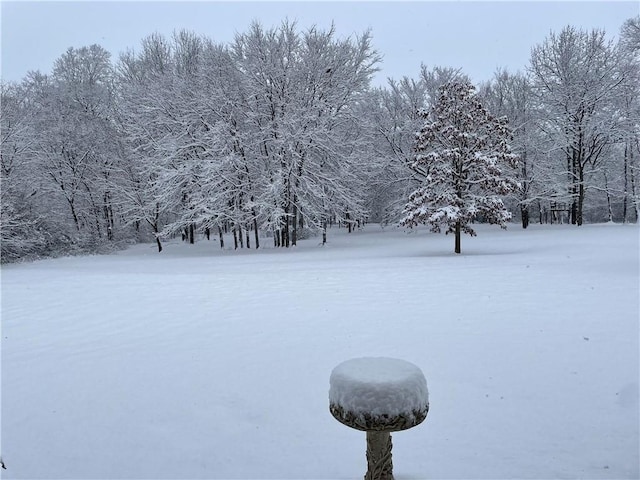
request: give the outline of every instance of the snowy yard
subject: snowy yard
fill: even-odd
[[[55,259],[2,267],[2,457],[7,467],[1,478],[132,479],[359,479],[366,471],[365,434],[340,425],[328,412],[329,375],[334,366],[351,357],[386,356],[404,359],[421,367],[429,383],[430,411],[423,425],[393,435],[394,472],[397,480],[446,478],[485,479],[542,478],[630,479],[639,477],[639,416],[638,412],[639,292],[638,227],[594,224],[581,227],[532,225],[526,232],[513,224],[508,231],[480,226],[478,238],[462,237],[462,255],[453,255],[453,237],[372,226],[350,235],[331,229],[327,247],[318,246],[319,238],[305,240],[292,250],[220,251],[215,241],[187,245],[169,242],[161,255],[151,245],[140,245],[114,255]]]

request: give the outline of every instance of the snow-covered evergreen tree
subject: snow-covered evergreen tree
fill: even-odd
[[[468,82],[450,82],[440,88],[437,101],[428,111],[420,111],[425,123],[416,138],[413,168],[427,174],[422,185],[410,195],[401,224],[410,228],[422,223],[431,225],[432,232],[440,232],[444,226],[447,233],[455,233],[455,253],[461,253],[460,243],[461,231],[474,236],[475,232],[470,223],[476,219],[505,227],[511,215],[504,205],[502,198],[519,187],[514,175],[519,157],[510,151],[511,134],[505,118],[497,118],[490,114],[475,94],[475,87]]]

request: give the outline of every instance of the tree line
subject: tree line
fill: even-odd
[[[161,251],[163,240],[177,235],[192,243],[198,235],[214,236],[224,249],[225,238],[235,248],[258,248],[267,240],[277,247],[291,247],[306,235],[321,233],[324,243],[329,225],[340,224],[351,230],[366,221],[409,225],[407,209],[432,172],[417,157],[428,153],[433,141],[424,145],[426,121],[445,85],[470,83],[462,71],[449,67],[422,67],[418,78],[389,79],[385,87],[372,88],[371,79],[382,64],[369,32],[349,38],[337,38],[334,28],[301,30],[288,21],[268,30],[256,22],[226,45],[184,30],[168,38],[155,33],[143,39],[138,49],[122,53],[116,61],[99,45],[69,49],[57,59],[50,74],[30,71],[20,83],[2,83],[0,104],[1,244],[2,261],[81,251],[101,251],[130,242],[154,240]],[[508,129],[509,147],[514,152],[517,187],[504,190],[500,200],[525,229],[530,222],[564,222],[637,221],[640,182],[640,16],[624,22],[615,43],[599,30],[585,31],[569,26],[534,46],[525,72],[497,71],[491,80],[478,85],[474,96],[496,120],[495,129]],[[470,212],[475,221],[490,220],[474,209]],[[421,191],[425,203],[434,192]]]

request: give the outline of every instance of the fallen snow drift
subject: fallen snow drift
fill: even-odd
[[[3,478],[130,479],[134,478],[295,479],[361,478],[366,469],[364,433],[340,425],[328,411],[327,385],[332,368],[351,357],[399,357],[420,366],[429,384],[430,416],[416,428],[394,434],[394,473],[397,480],[427,478],[576,478],[605,479],[638,478],[638,338],[638,230],[636,226],[532,226],[524,231],[514,224],[507,231],[480,226],[477,238],[463,237],[463,255],[454,256],[451,236],[370,226],[351,235],[331,229],[326,248],[314,237],[289,250],[219,251],[214,240],[190,246],[175,242],[158,255],[152,245],[140,245],[115,255],[56,259],[2,267],[2,438]]]

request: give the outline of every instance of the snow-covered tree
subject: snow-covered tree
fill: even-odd
[[[112,199],[114,181],[113,176],[117,169],[116,138],[117,134],[112,123],[112,101],[111,66],[108,52],[96,45],[76,49],[70,48],[55,63],[52,76],[33,75],[27,81],[33,115],[31,156],[41,182],[41,194],[47,195],[51,211],[66,210],[69,229],[66,233],[76,245],[86,248],[92,248],[112,239],[117,218]]]
[[[496,118],[484,107],[475,93],[475,87],[468,82],[450,82],[441,87],[437,101],[429,110],[420,112],[426,122],[416,137],[414,167],[425,173],[425,178],[421,186],[411,194],[405,208],[401,225],[413,227],[423,223],[431,226],[432,231],[439,232],[444,226],[446,233],[455,233],[455,253],[461,253],[461,232],[475,236],[471,221],[480,220],[506,228],[506,223],[511,217],[510,212],[505,208],[502,197],[516,190],[520,186],[514,176],[519,158],[511,150],[509,143],[512,136],[505,118]]]
[[[125,179],[120,196],[127,223],[147,223],[151,228],[160,252],[162,248],[160,237],[167,228],[166,223],[173,219],[174,228],[170,228],[169,232],[193,225],[193,218],[186,221],[192,200],[191,192],[194,182],[194,172],[191,152],[188,147],[194,145],[190,136],[194,129],[186,117],[190,111],[190,103],[186,103],[185,93],[198,91],[192,86],[193,72],[197,65],[198,42],[194,40],[195,48],[188,49],[192,37],[177,32],[172,43],[160,34],[154,34],[143,39],[140,53],[130,51],[122,54],[118,65],[119,77],[119,124],[126,146],[128,161]]]
[[[240,74],[240,87],[243,92],[242,114],[244,119],[238,139],[242,139],[245,156],[260,174],[255,183],[260,188],[253,201],[264,220],[264,226],[273,231],[276,245],[283,246],[296,245],[298,227],[303,224],[313,230],[323,230],[331,217],[351,224],[356,221],[354,217],[364,210],[359,189],[351,181],[356,160],[362,157],[360,138],[352,134],[359,129],[359,119],[355,114],[357,103],[366,91],[379,58],[372,46],[370,34],[366,33],[357,39],[336,39],[334,28],[324,31],[314,28],[300,34],[293,23],[283,22],[280,27],[266,30],[255,22],[247,33],[237,36],[231,48],[233,60]]]
[[[615,103],[621,94],[624,77],[618,68],[619,56],[603,30],[584,31],[568,26],[558,34],[552,32],[543,43],[533,47],[529,71],[532,78],[533,91],[539,103],[538,127],[544,131],[556,153],[556,170],[563,168],[564,187],[557,192],[560,199],[568,203],[571,223],[579,225],[583,223],[584,202],[588,188],[600,186],[603,177],[599,170],[607,156],[609,146],[619,137],[619,117]]]
[[[0,244],[2,261],[8,261],[38,253],[46,247],[46,238],[42,222],[43,217],[38,206],[38,177],[30,160],[33,146],[32,111],[29,107],[28,93],[23,86],[3,83],[0,87],[0,198]]]
[[[259,246],[258,229],[271,232],[276,246],[295,245],[301,228],[321,230],[332,217],[352,225],[365,214],[362,175],[366,149],[363,142],[368,135],[360,118],[360,103],[379,58],[371,48],[369,33],[357,39],[336,40],[334,29],[323,31],[313,28],[300,34],[293,23],[285,22],[279,28],[265,29],[255,22],[245,34],[238,34],[231,46],[218,45],[185,31],[176,33],[170,41],[156,34],[144,40],[142,52],[123,54],[120,63],[120,106],[123,133],[127,140],[137,182],[129,182],[137,191],[130,196],[129,218],[143,219],[155,227],[159,211],[169,217],[157,236],[171,235],[186,230],[192,240],[195,225],[207,232],[210,228],[227,229],[232,233],[237,247],[250,246],[250,230],[254,232],[255,246]]]
[[[119,240],[146,240],[151,233],[162,249],[161,238],[181,234],[193,243],[196,232],[209,233],[232,234],[237,248],[260,246],[259,232],[271,234],[275,246],[291,246],[310,231],[326,233],[327,225],[338,223],[353,228],[366,218],[385,223],[430,224],[433,229],[456,233],[458,251],[461,233],[472,233],[471,220],[504,224],[510,211],[521,218],[524,227],[537,216],[541,221],[637,220],[640,201],[640,16],[624,23],[617,45],[607,40],[603,31],[584,32],[569,26],[534,48],[527,75],[500,72],[475,95],[468,79],[456,68],[423,66],[417,79],[390,80],[385,88],[370,89],[370,79],[380,59],[372,44],[370,32],[340,40],[334,28],[300,31],[289,20],[271,29],[255,23],[226,45],[183,30],[166,39],[157,33],[143,40],[139,51],[125,52],[114,70],[108,52],[98,45],[68,49],[56,62],[50,75],[32,71],[20,85],[2,85],[0,108],[2,260],[75,250],[93,251]],[[511,170],[517,154],[517,173]]]
[[[461,81],[469,80],[460,71],[452,68],[435,66],[431,69],[422,64],[420,78],[414,79],[404,76],[400,80],[390,79],[385,87],[373,89],[366,98],[366,108],[363,113],[367,120],[372,141],[369,151],[373,152],[369,159],[375,174],[371,175],[367,189],[369,193],[368,203],[374,219],[382,224],[386,224],[398,221],[407,197],[425,177],[419,169],[413,169],[413,149],[416,132],[420,129],[422,122],[419,111],[434,104],[437,98],[438,89],[444,84],[454,80]]]
[[[640,208],[640,56],[640,15],[627,20],[621,28],[620,39],[618,46],[620,55],[619,67],[625,79],[621,87],[622,94],[619,98],[619,111],[622,117],[621,122],[622,153],[623,161],[622,188],[622,199],[623,203],[622,220],[626,221],[631,217],[637,221]],[[629,212],[633,210],[633,216]]]
[[[546,174],[545,167],[544,142],[535,124],[536,103],[531,91],[531,86],[527,77],[519,72],[514,74],[504,70],[498,70],[495,74],[493,79],[482,87],[479,93],[483,102],[494,115],[507,117],[513,136],[511,144],[514,153],[518,154],[519,160],[518,179],[521,186],[515,194],[510,209],[519,211],[521,221],[523,228],[528,228],[533,206],[547,200],[545,182]]]

